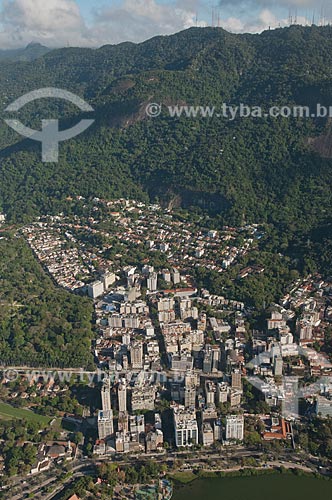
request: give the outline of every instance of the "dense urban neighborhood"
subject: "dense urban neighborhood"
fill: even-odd
[[[3,494],[10,490],[14,499],[29,495],[50,499],[58,495],[62,484],[66,493],[71,486],[74,500],[80,490],[121,498],[171,498],[174,483],[189,475],[220,474],[290,469],[303,472],[329,475],[332,449],[329,436],[332,413],[332,367],[329,343],[332,333],[332,280],[317,274],[294,279],[278,302],[267,304],[260,312],[239,299],[212,293],[196,279],[200,268],[208,268],[224,276],[236,265],[235,282],[243,282],[251,275],[264,275],[265,267],[256,263],[242,265],[259,247],[266,228],[254,225],[216,230],[201,226],[199,216],[187,221],[184,212],[122,199],[111,202],[99,199],[89,200],[79,197],[82,214],[43,217],[16,230],[15,237],[24,240],[55,285],[93,304],[93,336],[89,350],[94,360],[94,367],[39,367],[26,361],[26,366],[3,366],[0,413],[4,420],[0,430],[9,442],[0,446]],[[35,478],[41,476],[44,486],[37,494]],[[54,469],[62,476],[61,484],[52,481]],[[94,216],[83,215],[88,202]],[[7,240],[6,222],[3,216],[3,240]],[[97,483],[85,481],[91,474],[98,477]],[[9,424],[14,416],[14,428]]]

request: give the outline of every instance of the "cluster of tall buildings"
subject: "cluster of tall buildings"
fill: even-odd
[[[244,415],[227,415],[224,422],[220,419],[216,419],[212,422],[209,420],[204,420],[204,414],[200,429],[198,423],[195,408],[187,408],[182,405],[177,405],[173,404],[173,418],[175,445],[178,447],[190,447],[201,443],[205,446],[210,446],[217,441],[226,443],[241,442],[244,438]]]
[[[128,452],[139,451],[154,452],[163,448],[163,437],[162,422],[159,414],[155,413],[155,425],[146,424],[143,414],[136,413],[145,410],[155,411],[156,393],[156,387],[149,383],[143,376],[138,378],[130,388],[125,378],[121,379],[112,385],[109,376],[104,379],[101,390],[102,409],[98,413],[98,432],[99,438],[95,447],[95,452],[101,454],[119,452]],[[188,372],[185,377],[185,387],[182,395],[184,404],[172,402],[175,446],[180,447],[192,446],[201,443],[205,446],[210,446],[216,441],[228,442],[233,441],[242,441],[244,434],[244,420],[242,415],[228,415],[223,423],[218,416],[215,404],[218,399],[218,385],[211,381],[206,381],[205,388],[205,401],[197,400],[197,376],[192,372]],[[234,373],[232,384],[239,388],[241,384],[241,374]],[[117,418],[113,417],[112,400],[114,400],[117,411]],[[197,411],[201,411],[201,424],[198,423]]]
[[[146,301],[141,298],[137,283],[137,278],[139,274],[135,272],[135,267],[125,270],[126,279],[130,281],[134,280],[135,287],[117,286],[95,305],[96,321],[99,328],[100,336],[97,340],[95,353],[101,365],[107,364],[110,370],[126,372],[130,370],[155,369],[160,369],[160,362],[159,345],[155,337],[155,328],[151,319],[149,306]]]
[[[102,275],[101,279],[89,284],[87,288],[88,296],[94,299],[98,298],[107,292],[111,286],[115,283],[116,279],[116,275],[112,272],[107,272]]]
[[[181,282],[181,278],[180,273],[178,269],[174,268],[171,271],[167,269],[162,270],[159,274],[156,272],[152,266],[145,266],[142,273],[146,275],[147,285],[147,290],[152,293],[158,291],[158,276],[160,276],[165,282],[175,286]],[[167,248],[169,247],[163,246],[162,251],[165,252],[169,249]]]
[[[155,387],[144,383],[144,379],[138,379],[128,392],[128,384],[125,378],[121,379],[116,383],[112,384],[110,378],[106,377],[103,381],[101,392],[102,409],[98,411],[98,433],[99,439],[96,444],[94,453],[101,454],[119,452],[148,451],[148,452],[157,451],[163,447],[163,435],[160,416],[157,412],[155,415],[155,425],[145,423],[144,415],[136,413],[139,410],[154,410],[155,406],[156,391]],[[117,411],[117,418],[114,418],[112,407],[112,399],[115,400]],[[135,416],[131,413],[135,411]]]

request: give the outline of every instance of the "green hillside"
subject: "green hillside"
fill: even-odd
[[[1,239],[0,244],[1,259],[0,266],[0,356],[1,364],[9,366],[26,366],[37,367],[41,366],[58,367],[93,367],[93,357],[90,351],[93,336],[92,325],[93,306],[89,299],[77,296],[55,286],[50,277],[46,275],[23,239],[11,237],[8,233],[6,238]],[[5,412],[0,408],[0,414]]]
[[[106,46],[99,49],[64,49],[53,51],[30,63],[1,63],[0,68],[0,98],[6,105],[25,92],[47,86],[55,86],[78,93],[95,108],[95,124],[81,136],[62,144],[59,164],[41,164],[40,144],[24,140],[2,123],[0,127],[1,162],[0,179],[0,205],[12,220],[22,220],[38,214],[62,209],[67,195],[150,198],[208,210],[221,224],[227,222],[237,224],[243,221],[266,221],[291,230],[308,230],[329,221],[332,173],[328,137],[323,146],[318,142],[314,150],[308,146],[308,141],[329,131],[329,120],[287,118],[238,118],[233,121],[223,118],[170,118],[165,112],[157,119],[148,119],[144,112],[147,102],[157,102],[166,105],[185,103],[189,105],[220,106],[224,103],[261,106],[265,109],[272,105],[303,105],[330,104],[332,84],[332,27],[291,27],[254,35],[235,35],[218,28],[193,28],[170,37],[157,37],[141,44],[124,43],[117,46]],[[24,123],[40,129],[40,119],[58,115],[59,111],[52,101],[30,103],[19,115]],[[59,102],[64,128],[78,121],[77,110]]]

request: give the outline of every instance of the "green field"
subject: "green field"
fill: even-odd
[[[51,420],[51,418],[44,416],[36,414],[31,411],[23,409],[15,408],[6,403],[0,402],[0,419],[6,420],[19,419],[23,419],[37,422],[44,426],[48,425]]]
[[[170,474],[170,477],[180,483],[185,484],[189,483],[192,481],[197,480],[197,475],[190,471],[185,471],[187,472],[176,472],[172,474]]]

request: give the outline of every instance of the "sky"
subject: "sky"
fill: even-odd
[[[299,24],[320,24],[332,21],[332,0],[0,0],[0,49],[23,47],[32,42],[38,42],[51,47],[75,46],[94,47],[126,41],[140,42],[157,35],[168,35],[193,26],[205,26],[218,25],[231,32],[260,32],[265,29],[288,25],[290,17]]]

